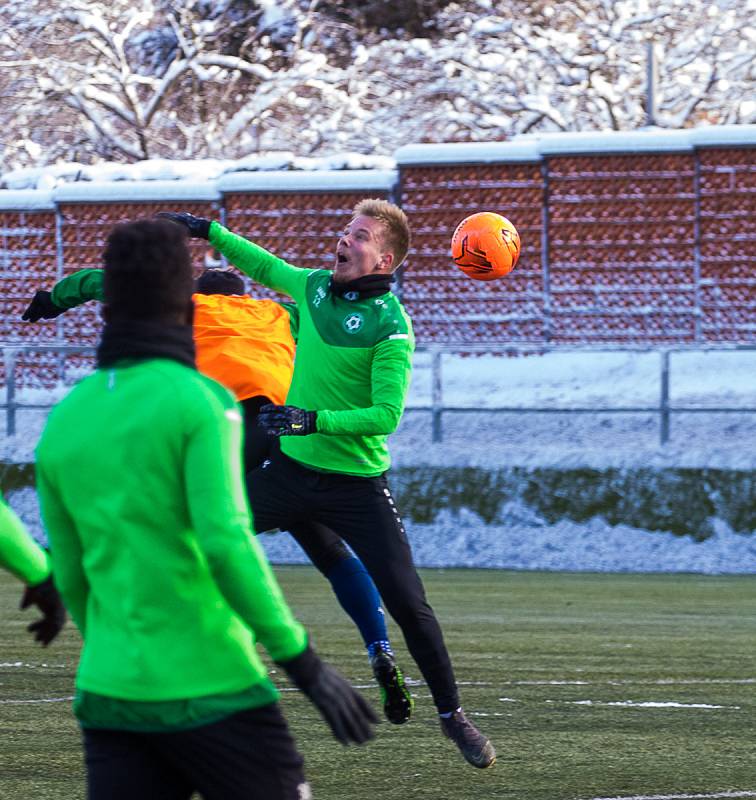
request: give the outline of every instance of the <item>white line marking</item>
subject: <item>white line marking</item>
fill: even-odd
[[[729,710],[742,710],[741,706],[728,706],[700,703],[682,703],[671,701],[602,701],[586,699],[573,701],[548,699],[541,701],[546,704],[556,704],[590,706],[604,706],[634,708],[659,708],[684,709]],[[530,702],[506,697],[498,697],[499,702]]]
[[[569,704],[583,705],[610,706],[652,708],[667,708],[720,709],[740,710],[740,706],[725,706],[697,703],[685,704],[687,703],[669,702],[647,701],[640,702],[625,700],[627,701],[604,701],[581,700],[577,701],[562,701]]]
[[[744,791],[726,792],[701,794],[648,795],[623,796],[611,797],[601,797],[591,798],[591,800],[717,800],[729,798],[747,798],[756,797],[756,790],[748,790]]]
[[[52,703],[72,701],[74,699],[73,695],[68,697],[52,698],[44,698],[29,700],[0,700],[0,704],[16,705],[27,704]]]
[[[484,687],[497,685],[502,686],[588,686],[607,685],[611,686],[634,685],[660,685],[664,686],[687,685],[745,685],[756,684],[756,678],[730,679],[662,679],[650,681],[646,680],[624,679],[601,681],[567,680],[520,680],[495,682],[489,681],[457,681],[457,686],[479,686]],[[411,685],[421,686],[426,684],[423,680],[411,678],[405,674],[405,682]],[[20,662],[16,664],[9,664],[5,666],[21,666]],[[276,670],[271,670],[271,674],[275,674]]]
[[[723,685],[756,684],[756,678],[746,678],[744,679],[663,679],[651,681],[628,679],[601,681],[559,680],[542,680],[504,681],[503,685],[535,686],[570,685],[662,685],[666,686],[681,685],[707,685],[712,684]]]

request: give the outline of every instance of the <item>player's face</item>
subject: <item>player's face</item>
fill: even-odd
[[[353,218],[346,227],[338,242],[336,254],[336,264],[334,270],[334,281],[344,283],[372,273],[391,273],[394,257],[392,252],[388,250],[385,240],[385,228],[382,222],[372,217],[361,215]]]

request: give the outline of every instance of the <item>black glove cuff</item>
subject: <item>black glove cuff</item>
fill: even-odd
[[[308,643],[304,651],[297,656],[289,660],[275,663],[285,671],[292,682],[300,688],[307,686],[313,683],[321,669],[322,663],[320,658]]]
[[[209,240],[210,227],[212,223],[212,220],[201,218],[196,218],[195,229],[193,233],[196,237],[206,239],[204,240]]]
[[[50,575],[43,581],[28,588],[41,597],[53,597],[57,596],[57,590],[55,587],[52,575]]]

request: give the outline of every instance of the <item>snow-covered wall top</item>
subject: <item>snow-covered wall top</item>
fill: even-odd
[[[382,173],[393,173],[396,163],[393,158],[352,153],[342,153],[330,157],[312,158],[299,157],[289,152],[272,152],[262,155],[252,155],[237,160],[225,159],[204,159],[184,160],[150,159],[127,164],[107,162],[90,165],[66,163],[14,170],[0,174],[0,207],[18,208],[5,204],[13,199],[2,190],[37,190],[49,192],[58,187],[80,185],[91,188],[93,184],[101,184],[111,189],[107,199],[137,199],[124,188],[124,183],[153,182],[184,183],[202,185],[207,193],[207,186],[232,173],[239,175],[241,181],[245,175],[290,175],[283,179],[297,181],[294,176],[302,176],[302,188],[312,188],[312,181],[319,182],[324,190],[330,188],[328,172],[337,172],[343,176],[360,174],[358,180],[378,182],[375,188],[380,188],[386,180]],[[174,199],[185,199],[188,195],[182,194]],[[155,198],[148,190],[147,200]],[[205,199],[204,195],[196,195],[196,199]],[[305,178],[307,174],[320,177]],[[369,178],[375,172],[378,178]],[[96,199],[104,199],[101,193]],[[218,192],[214,185],[211,191]]]
[[[81,182],[64,184],[52,190],[52,197],[55,202],[94,203],[117,201],[127,201],[142,202],[195,200],[214,201],[221,199],[221,194],[215,183],[192,180],[143,180],[141,181],[93,182]]]
[[[246,191],[353,191],[374,190],[391,191],[398,179],[397,170],[326,170],[305,172],[299,171],[278,171],[242,172],[223,175],[217,182],[218,189],[223,193]]]
[[[9,209],[21,211],[42,211],[55,209],[55,204],[51,191],[28,189],[30,190],[10,190],[0,191],[0,209]]]
[[[518,136],[509,141],[484,143],[414,144],[397,149],[395,156],[398,165],[448,163],[480,163],[538,161],[547,156],[567,154],[592,154],[690,152],[697,147],[712,146],[756,146],[756,125],[724,125],[692,129],[676,130],[653,128],[630,131],[568,132],[535,134]]]
[[[517,162],[536,162],[542,160],[536,140],[525,141],[519,137],[514,140],[498,142],[451,143],[435,144],[411,144],[400,148],[394,153],[398,165],[472,163]]]
[[[398,166],[488,163],[537,163],[546,157],[567,154],[582,155],[664,153],[686,153],[702,147],[756,147],[756,125],[721,125],[679,130],[652,128],[629,131],[571,132],[521,135],[507,141],[430,144],[412,144],[401,147],[390,157],[346,153],[320,158],[301,158],[287,152],[250,156],[237,160],[208,159],[180,161],[153,159],[130,164],[106,163],[92,165],[60,164],[9,171],[0,176],[0,209],[26,210],[54,208],[56,202],[77,202],[181,200],[217,201],[223,192],[337,191],[392,190],[398,183]]]

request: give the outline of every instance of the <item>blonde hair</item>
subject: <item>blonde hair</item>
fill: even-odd
[[[386,242],[394,256],[393,270],[396,270],[405,260],[410,245],[410,233],[408,220],[402,209],[386,200],[378,199],[364,199],[355,206],[353,212],[354,216],[365,216],[374,218],[380,221],[386,227]]]

